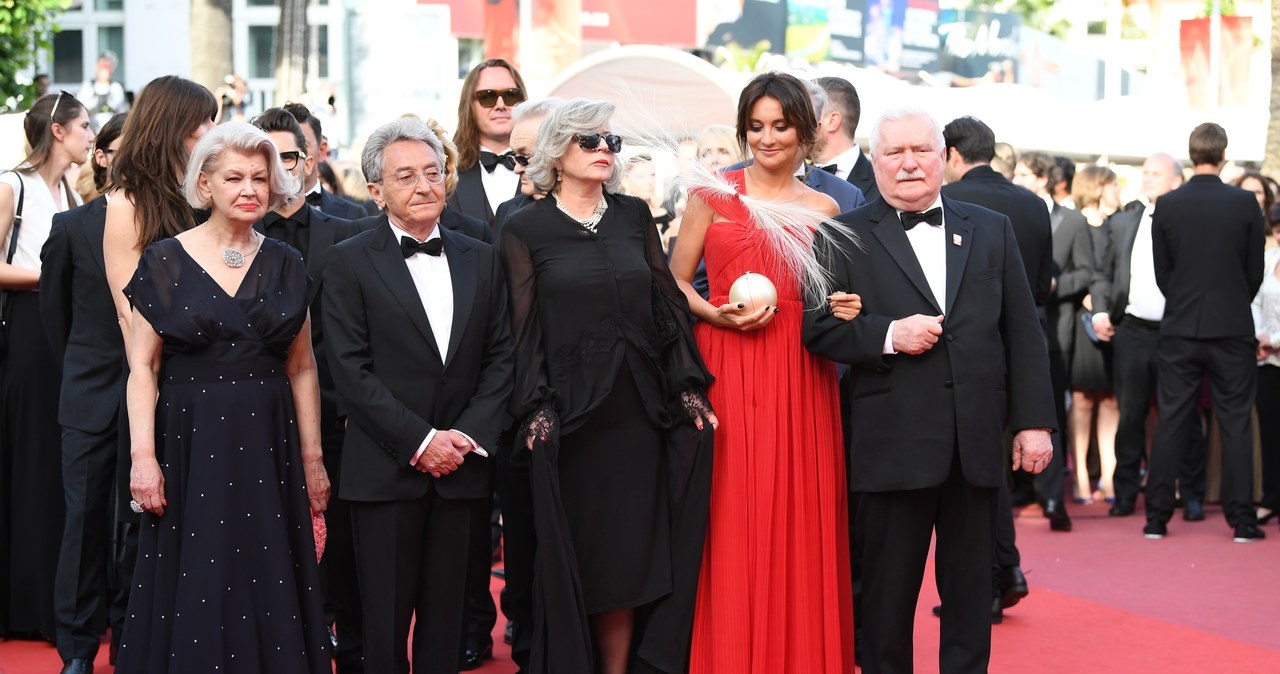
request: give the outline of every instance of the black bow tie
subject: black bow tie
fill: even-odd
[[[486,150],[481,150],[480,155],[480,163],[488,173],[492,173],[498,164],[500,163],[510,170],[514,170],[516,162],[513,151],[508,151],[500,155],[495,154]]]
[[[308,204],[319,208],[321,203],[321,196],[322,194],[320,190],[316,190],[307,194],[304,199]]]
[[[936,207],[927,211],[918,213],[902,212],[900,216],[904,229],[909,231],[917,225],[923,222],[933,226],[942,226],[942,213],[941,209]]]
[[[838,168],[838,164],[832,164],[816,167],[833,175],[837,175]]]
[[[419,253],[425,253],[432,256],[439,256],[442,251],[442,239],[438,237],[430,239],[425,242],[419,242],[408,236],[402,236],[400,240],[400,245],[403,256],[407,259]]]

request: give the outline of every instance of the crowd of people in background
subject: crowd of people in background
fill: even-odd
[[[887,110],[856,143],[862,103],[848,80],[762,73],[742,90],[735,121],[643,145],[614,124],[613,102],[530,98],[520,72],[499,58],[480,62],[463,79],[455,130],[407,111],[365,138],[359,158],[334,158],[320,112],[297,103],[250,112],[243,79],[213,91],[175,75],[155,79],[132,98],[112,79],[118,60],[106,51],[80,94],[44,93],[25,115],[29,156],[0,177],[0,318],[0,636],[54,642],[67,674],[90,674],[105,630],[117,672],[459,672],[490,660],[499,612],[521,673],[797,672],[910,671],[914,611],[931,539],[936,533],[943,671],[986,671],[993,624],[1030,592],[1017,551],[1012,509],[1038,502],[1052,531],[1071,532],[1070,505],[1105,500],[1115,518],[1145,510],[1144,537],[1165,538],[1175,509],[1195,523],[1215,493],[1236,543],[1258,542],[1280,504],[1280,210],[1276,181],[1251,169],[1225,175],[1226,131],[1209,122],[1190,132],[1187,166],[1167,152],[1148,157],[1128,204],[1116,168],[1011,148],[981,119],[938,120],[911,106]],[[1209,446],[1221,446],[1221,484],[1206,484]],[[741,280],[766,276],[772,292],[742,295]],[[489,574],[500,559],[505,586],[495,606]]]

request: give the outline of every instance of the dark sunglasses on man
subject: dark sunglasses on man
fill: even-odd
[[[475,93],[475,98],[483,108],[493,108],[501,97],[507,107],[512,107],[526,100],[525,94],[518,88],[509,88],[501,90],[487,89],[477,90]]]
[[[603,138],[608,151],[617,154],[622,148],[623,138],[612,133],[608,134],[592,133],[594,134],[577,134],[576,137],[579,147],[587,152],[597,151],[600,140]]]

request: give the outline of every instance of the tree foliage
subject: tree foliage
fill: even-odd
[[[52,34],[58,30],[56,19],[69,4],[69,0],[0,0],[0,111],[28,107],[34,91],[30,77],[19,77],[32,63],[38,51],[49,49]]]

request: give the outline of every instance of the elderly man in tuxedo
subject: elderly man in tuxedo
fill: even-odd
[[[1035,473],[1044,469],[1052,455],[1050,435],[1057,426],[1048,378],[1047,350],[1009,218],[991,210],[941,197],[944,143],[939,124],[923,109],[901,108],[884,113],[871,133],[871,156],[881,199],[838,217],[858,234],[863,251],[851,243],[836,250],[821,250],[836,289],[860,294],[863,313],[846,321],[827,311],[807,312],[802,335],[811,352],[851,366],[852,385],[851,488],[860,494],[857,529],[863,556],[864,670],[869,674],[912,671],[914,614],[932,536],[937,535],[936,576],[942,600],[940,670],[945,673],[986,671],[990,653],[991,572],[1000,480],[1004,479],[1001,439],[1006,420],[1015,433],[1011,463]]]
[[[414,672],[456,674],[463,629],[463,607],[472,511],[492,490],[491,454],[496,448],[512,384],[513,358],[505,286],[498,257],[493,247],[437,225],[444,205],[444,150],[438,138],[420,120],[401,119],[380,127],[369,137],[361,159],[371,196],[385,212],[380,224],[332,248],[323,287],[328,356],[336,388],[345,399],[348,421],[343,451],[340,496],[350,502],[363,617],[364,671],[404,674],[410,670],[406,652],[410,623],[416,621],[412,643]]]

